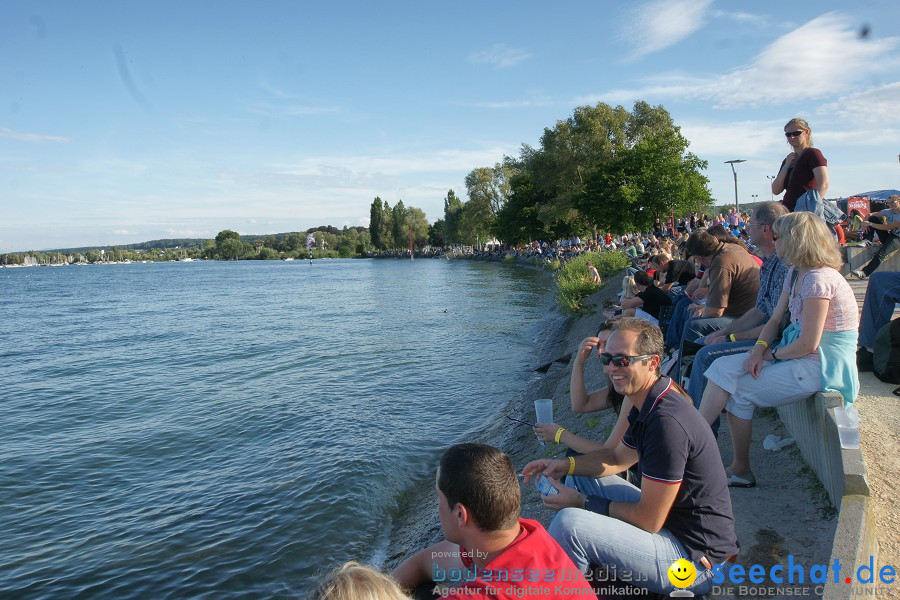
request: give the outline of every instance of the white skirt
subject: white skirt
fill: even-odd
[[[764,361],[759,377],[754,379],[744,368],[744,361],[749,357],[749,352],[721,357],[713,362],[704,374],[707,378],[730,394],[725,410],[740,418],[751,420],[755,407],[777,407],[802,400],[815,393],[823,390],[819,356],[815,353],[799,358],[780,361]]]

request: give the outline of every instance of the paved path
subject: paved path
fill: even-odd
[[[898,386],[881,382],[871,372],[860,374],[860,395],[858,402],[861,418],[861,446],[866,464],[870,491],[874,506],[879,545],[878,564],[900,566],[900,510],[897,505],[897,499],[900,495],[900,398],[891,392]],[[849,279],[861,311],[863,304],[868,281]],[[900,588],[895,595],[900,598]]]

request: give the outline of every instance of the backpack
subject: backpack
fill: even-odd
[[[880,328],[876,336],[873,349],[874,374],[882,381],[895,384],[900,383],[900,316],[889,323]]]

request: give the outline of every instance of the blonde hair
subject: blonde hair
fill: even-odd
[[[634,277],[632,276],[626,276],[623,278],[622,291],[623,291],[622,298],[632,298],[636,296],[637,290]]]
[[[360,564],[354,561],[350,561],[331,572],[316,588],[309,596],[309,600],[411,600],[393,579],[368,566]]]
[[[811,130],[807,121],[799,117],[795,117],[788,122],[785,126],[785,129],[793,125],[804,130],[807,136],[808,144],[804,147],[812,147],[813,143],[811,135]]]
[[[791,265],[798,268],[817,268],[827,266],[839,270],[843,262],[836,244],[824,220],[812,213],[804,211],[791,213],[778,218],[773,225],[773,230],[776,236],[781,239],[779,255],[782,260]]]

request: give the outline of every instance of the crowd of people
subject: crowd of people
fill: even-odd
[[[593,240],[574,239],[498,250],[519,257],[552,257],[564,260],[586,251],[625,250],[635,261],[623,278],[620,305],[607,310],[595,336],[584,338],[574,354],[569,391],[574,414],[612,409],[618,417],[606,440],[586,439],[552,422],[533,425],[538,440],[566,446],[565,456],[532,460],[521,470],[525,484],[537,479],[543,504],[557,513],[548,527],[520,516],[520,485],[511,460],[503,451],[484,444],[458,444],[445,451],[436,470],[435,492],[444,540],[407,558],[388,576],[351,562],[326,577],[313,596],[317,600],[352,598],[398,599],[421,584],[434,583],[433,594],[452,598],[595,597],[590,578],[595,566],[637,575],[637,585],[654,594],[669,594],[680,587],[696,596],[711,591],[714,571],[728,572],[740,551],[729,489],[756,486],[749,458],[754,409],[786,405],[826,390],[839,391],[847,405],[855,402],[858,392],[857,347],[870,348],[877,328],[890,320],[900,296],[900,273],[875,271],[900,245],[900,197],[892,197],[888,209],[848,224],[863,234],[876,230],[882,247],[871,262],[850,277],[872,278],[860,320],[854,293],[840,271],[839,237],[818,211],[798,210],[811,189],[823,195],[829,185],[826,159],[812,144],[809,125],[794,118],[783,128],[791,150],[772,183],[773,193],[786,193],[782,202],[761,202],[748,214],[688,215],[666,228],[658,219],[653,232],[623,236],[606,234]],[[725,412],[732,442],[731,464],[724,466],[717,440],[719,418]],[[606,384],[590,392],[585,381],[585,367],[594,356],[604,368]],[[586,278],[600,279],[596,269],[588,262]]]

